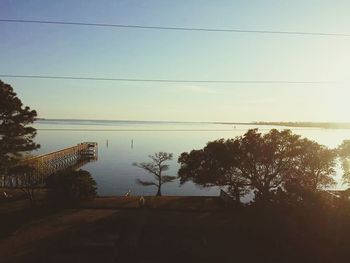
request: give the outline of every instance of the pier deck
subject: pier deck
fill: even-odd
[[[28,171],[24,176],[24,172],[19,169],[19,171],[11,172],[12,173],[1,177],[0,180],[0,187],[17,187],[24,183],[30,176],[31,180],[35,177],[36,181],[43,182],[46,177],[54,173],[71,167],[71,168],[75,169],[80,167],[88,162],[92,161],[97,160],[97,148],[98,146],[96,142],[84,142],[75,146],[53,152],[25,159],[16,167],[31,167],[32,171],[30,175]]]

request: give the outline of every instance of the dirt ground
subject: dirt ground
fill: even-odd
[[[116,210],[112,209],[83,209],[79,210],[66,210],[60,213],[24,226],[0,244],[1,262],[144,262],[215,262],[220,256],[217,245],[223,238],[223,230],[221,226],[228,223],[227,215],[219,214],[214,215],[210,212],[189,212],[164,211],[145,209]],[[230,249],[230,244],[220,248],[225,256]],[[215,226],[212,226],[213,220],[215,220]]]
[[[164,239],[161,228],[170,227],[171,233],[175,229],[179,229],[180,224],[192,224],[198,216],[200,217],[211,211],[217,211],[226,209],[218,197],[145,197],[142,202],[139,197],[131,197],[111,197],[97,198],[91,202],[83,203],[80,209],[66,209],[62,211],[40,211],[41,207],[32,211],[28,206],[27,201],[14,199],[10,202],[2,203],[0,207],[0,216],[6,220],[2,222],[2,229],[8,232],[0,243],[0,262],[29,262],[33,261],[40,262],[71,262],[82,259],[87,262],[94,262],[101,259],[105,262],[116,262],[117,258],[134,258],[140,252],[130,250],[129,246],[136,248],[140,242],[144,242],[148,235],[154,242],[157,238],[152,237],[156,232],[162,236],[160,240]],[[177,222],[185,219],[187,214],[186,222]],[[152,229],[156,227],[152,233],[147,232]],[[138,250],[144,250],[144,244]]]
[[[200,198],[181,198],[177,197],[161,198],[147,198],[144,206],[139,207],[139,198],[133,197],[127,199],[115,198],[97,199],[83,208],[55,211],[27,222],[0,241],[0,262],[143,262],[286,262],[336,262],[340,259],[348,258],[348,233],[350,233],[348,225],[341,226],[332,222],[332,217],[322,218],[310,212],[310,219],[304,214],[290,212],[286,213],[251,209],[236,209],[226,207],[216,199]]]

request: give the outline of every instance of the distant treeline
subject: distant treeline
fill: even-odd
[[[296,127],[306,127],[317,128],[336,129],[350,129],[350,123],[321,122],[253,122],[253,124],[258,125],[264,125],[277,126]]]

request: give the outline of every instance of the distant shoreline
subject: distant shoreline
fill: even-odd
[[[312,128],[335,129],[350,129],[350,123],[342,122],[266,122],[262,121],[256,122],[223,122],[197,121],[199,122],[193,121],[153,121],[147,120],[149,121],[137,120],[96,120],[90,119],[92,120],[86,119],[58,119],[38,118],[37,121],[40,122],[42,121],[47,122],[79,122],[89,124],[92,122],[103,124],[110,122],[130,123],[145,124],[206,124],[213,124],[236,125],[244,125],[267,126],[279,126],[283,127],[304,128]]]
[[[350,129],[350,123],[346,123],[318,122],[261,122],[241,123],[234,123],[216,122],[219,124],[243,125],[247,125],[268,126],[279,126],[288,127],[309,128],[315,128],[334,129]]]

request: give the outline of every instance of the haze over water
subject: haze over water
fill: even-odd
[[[85,141],[98,142],[98,161],[86,165],[81,168],[89,171],[97,182],[98,194],[102,196],[124,195],[130,189],[132,195],[154,195],[157,190],[153,186],[145,187],[137,184],[135,179],[151,179],[152,177],[142,170],[131,164],[135,162],[148,162],[148,155],[161,151],[169,152],[174,154],[174,160],[169,162],[170,166],[168,174],[176,176],[179,166],[177,159],[182,152],[203,148],[208,141],[223,138],[227,139],[244,134],[249,129],[258,127],[260,132],[265,132],[273,128],[282,129],[289,127],[282,127],[226,124],[202,123],[126,121],[65,120],[64,120],[41,120],[36,122],[35,126],[38,130],[36,141],[42,146],[35,154],[47,153],[72,146]],[[338,146],[345,139],[350,139],[350,130],[342,129],[302,128],[289,128],[295,133],[332,148]],[[219,195],[219,189],[215,187],[203,189],[189,182],[181,186],[178,181],[163,185],[162,189],[163,195]],[[341,172],[339,169],[337,177],[339,183],[337,188],[343,188],[340,182]]]

